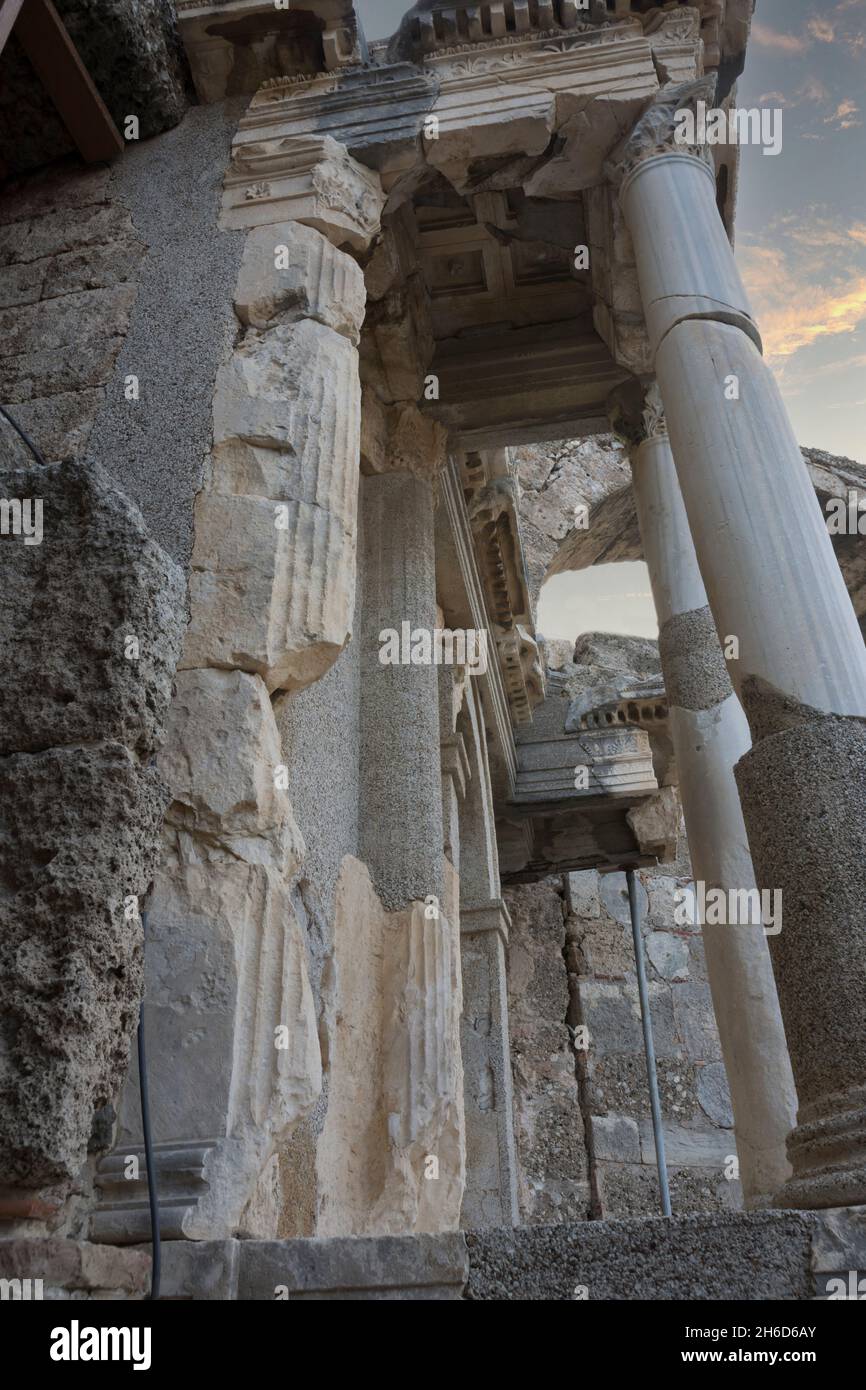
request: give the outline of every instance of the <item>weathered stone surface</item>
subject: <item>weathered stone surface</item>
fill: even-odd
[[[10,755],[0,761],[0,844],[4,889],[2,912],[0,982],[2,1030],[6,1061],[2,1081],[3,1130],[0,1139],[0,1168],[6,1182],[29,1188],[72,1180],[83,1162],[95,1111],[113,1099],[128,1062],[130,1039],[137,1023],[141,986],[141,923],[137,905],[150,884],[166,795],[156,771],[140,767],[130,751],[115,742]]]
[[[365,252],[379,230],[384,197],[378,175],[351,157],[345,147],[329,135],[305,135],[284,140],[268,131],[271,138],[254,139],[250,148],[249,136],[242,127],[233,144],[231,166],[226,177],[221,224],[227,228],[251,227],[297,221],[317,230],[338,246],[347,245],[357,252]],[[253,182],[258,167],[264,176]]]
[[[151,1258],[148,1252],[127,1250],[59,1237],[33,1238],[19,1237],[0,1241],[0,1281],[41,1281],[41,1297],[50,1301],[83,1300],[140,1299],[146,1296],[150,1280]],[[29,1299],[38,1296],[30,1289]]]
[[[522,1220],[535,1222],[580,1220],[587,1215],[589,1200],[588,1163],[574,1058],[566,1022],[569,1000],[565,956],[565,932],[563,902],[556,879],[535,885],[508,888],[504,895],[512,922],[509,944],[509,1020],[514,1092],[515,1134],[519,1166],[518,1190]]]
[[[688,977],[689,953],[689,944],[687,938],[675,936],[669,932],[652,932],[645,940],[646,953],[652,965],[661,977],[667,980],[682,981]]]
[[[697,1070],[697,1093],[701,1107],[709,1119],[718,1126],[732,1128],[734,1123],[729,1090],[724,1065],[720,1062],[711,1062]]]
[[[149,912],[145,1020],[149,1042],[150,1096],[154,1134],[167,1137],[158,1149],[167,1234],[199,1239],[237,1231],[264,1237],[276,1233],[281,1203],[273,1159],[293,1126],[311,1110],[321,1089],[322,1073],[315,1007],[308,977],[306,948],[283,869],[231,860],[220,863],[175,862],[173,855],[157,874]],[[124,1093],[117,1144],[99,1179],[104,1195],[96,1229],[102,1238],[120,1242],[143,1238],[139,1217],[145,1215],[144,1182],[122,1181],[123,1154],[142,1151],[136,1079],[134,1071]],[[201,1173],[191,1181],[197,1150]]]
[[[217,858],[228,853],[251,862],[276,861],[290,872],[303,858],[304,844],[293,818],[286,790],[277,787],[277,773],[282,764],[282,752],[271,703],[261,677],[238,671],[203,669],[178,673],[176,694],[170,712],[166,744],[158,765],[173,795],[166,824],[197,837],[209,857]]]
[[[468,1273],[465,1241],[460,1233],[302,1239],[186,1242],[175,1241],[163,1247],[162,1289],[165,1298],[187,1298],[225,1301],[234,1299],[272,1301],[276,1298],[323,1300],[425,1300],[460,1299]]]
[[[252,229],[246,236],[241,266],[233,297],[235,312],[245,325],[264,331],[275,322],[303,318],[317,321],[345,336],[357,346],[365,307],[364,275],[356,261],[336,248],[320,232],[296,222],[285,222]]]
[[[682,813],[676,787],[664,785],[655,795],[642,801],[639,806],[629,811],[627,820],[642,851],[653,855],[662,863],[672,863],[676,858]]]
[[[633,1163],[641,1161],[641,1138],[637,1123],[631,1117],[613,1114],[604,1116],[595,1115],[591,1117],[590,1132],[595,1161],[601,1162],[608,1160]]]
[[[0,752],[34,751],[65,743],[107,740],[125,744],[142,755],[152,753],[160,740],[181,641],[184,612],[184,581],[176,564],[149,538],[139,511],[115,488],[100,467],[70,462],[0,474],[0,489],[5,498],[42,498],[42,543],[28,546],[22,537],[7,540],[0,555],[0,628],[3,634],[6,675],[0,695]]]
[[[679,1217],[631,1222],[614,1221],[565,1226],[529,1227],[467,1235],[470,1269],[466,1298],[474,1300],[500,1299],[572,1300],[579,1286],[590,1300],[736,1300],[809,1299],[814,1295],[810,1263],[813,1223],[806,1214],[759,1214]]]
[[[296,323],[279,322],[263,333],[249,331],[230,359],[218,372],[214,400],[214,426],[211,487],[218,492],[309,503],[338,518],[347,529],[354,529],[357,507],[360,400],[356,352],[345,337],[309,318]]]
[[[241,669],[260,674],[269,691],[301,688],[325,673],[350,636],[354,597],[355,541],[338,520],[323,509],[304,502],[286,503],[286,529],[276,527],[276,504],[256,497],[201,494],[196,508],[197,524],[190,588],[191,620],[181,666],[185,668],[212,666]]]
[[[762,739],[740,760],[736,772],[757,880],[760,887],[783,890],[782,931],[769,940],[799,1101],[798,1124],[787,1142],[794,1173],[778,1201],[805,1207],[858,1204],[866,1182],[866,1112],[863,1083],[866,1048],[866,960],[861,948],[866,916],[860,881],[862,873],[862,807],[866,794],[866,729],[861,719],[819,718],[801,707],[800,722]],[[779,798],[786,815],[778,815]]]
[[[320,1233],[351,1232],[359,1234],[457,1229],[465,1165],[459,1027],[461,1000],[459,949],[456,932],[443,915],[427,917],[421,902],[399,912],[385,912],[363,864],[347,856],[342,866],[334,926],[334,1028],[329,1047],[331,1078],[328,1111],[318,1149]]]
[[[405,472],[433,481],[447,462],[447,431],[428,415],[423,415],[413,403],[384,405],[373,390],[367,389],[363,395],[361,453],[363,470],[368,473]]]

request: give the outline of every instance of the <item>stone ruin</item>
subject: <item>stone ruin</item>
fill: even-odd
[[[147,11],[132,0],[56,0],[91,93],[76,115],[36,60],[22,21],[0,55],[0,140],[7,179],[0,195],[0,399],[40,452],[1,422],[4,518],[40,498],[42,543],[3,531],[2,562],[0,1045],[0,1277],[45,1279],[54,1298],[139,1298],[146,1292],[152,1235],[134,1030],[144,1020],[165,1298],[503,1298],[595,1298],[812,1298],[838,1268],[866,1268],[866,898],[862,849],[866,790],[866,562],[859,537],[827,534],[826,502],[866,487],[863,468],[797,446],[732,257],[738,149],[678,144],[675,117],[703,100],[729,110],[748,41],[752,0],[494,0],[416,4],[391,40],[368,43],[349,0],[181,0]],[[592,633],[563,649],[537,632],[537,595],[548,574],[644,557],[661,626],[659,643]],[[635,872],[674,1214],[662,1223],[625,873]],[[676,911],[693,882],[730,894],[782,890],[785,926],[681,920]],[[383,631],[486,633],[483,665],[380,660]]]

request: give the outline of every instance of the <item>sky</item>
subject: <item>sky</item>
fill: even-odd
[[[764,341],[765,355],[774,370],[800,442],[866,463],[866,106],[866,0],[757,0],[745,70],[738,84],[737,105],[782,111],[782,152],[770,157],[754,146],[743,146],[736,225],[736,255]],[[571,638],[593,629],[652,636],[657,632],[645,566],[599,566],[583,573],[556,575],[543,587],[538,626],[549,637]],[[408,7],[405,0],[355,0],[368,39],[388,37]]]

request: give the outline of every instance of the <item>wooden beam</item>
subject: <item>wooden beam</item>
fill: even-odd
[[[14,24],[17,19],[24,0],[0,0],[0,52],[1,54]]]
[[[90,162],[110,160],[124,149],[124,141],[85,67],[51,0],[24,0],[14,30],[31,64],[50,97],[84,160]],[[4,0],[4,13],[9,1]]]

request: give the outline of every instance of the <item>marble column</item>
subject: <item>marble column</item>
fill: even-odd
[[[694,877],[709,889],[747,891],[756,888],[733,767],[752,745],[748,724],[728,676],[697,561],[656,387],[649,391],[643,418],[643,440],[631,448],[633,483],[643,546],[660,627],[659,647],[670,713],[670,725]],[[731,1095],[744,1200],[748,1207],[767,1206],[791,1173],[784,1144],[796,1120],[796,1095],[774,978],[762,924],[718,925],[701,922],[710,988]]]
[[[866,874],[862,850],[866,775],[866,650],[803,459],[775,382],[761,355],[759,337],[716,206],[714,176],[707,151],[677,142],[676,133],[690,133],[676,118],[713,94],[704,81],[665,89],[608,164],[634,244],[639,283],[679,481],[713,618],[752,732],[753,748],[740,759],[736,773],[756,876],[761,888],[783,893],[783,926],[769,941],[799,1100],[798,1124],[787,1145],[794,1173],[776,1203],[820,1208],[866,1202]]]

